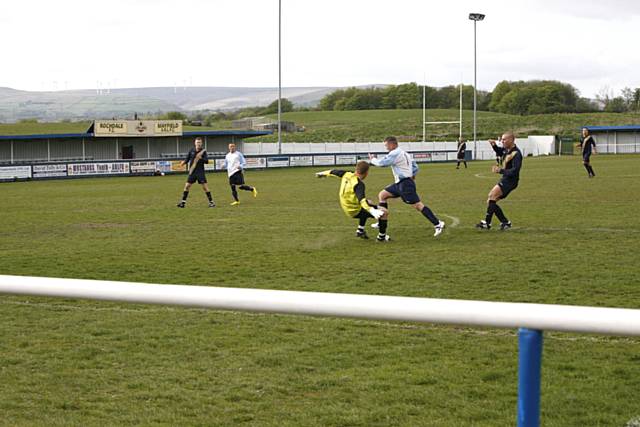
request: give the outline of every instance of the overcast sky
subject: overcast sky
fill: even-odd
[[[478,23],[478,88],[490,90],[501,80],[554,79],[568,82],[578,88],[583,96],[594,97],[605,85],[616,91],[626,86],[640,88],[640,0],[499,0],[434,2],[422,0],[283,0],[283,86],[342,86],[387,83],[423,82],[433,86],[473,82],[473,23],[467,19],[469,11],[487,14],[485,21]],[[0,36],[4,52],[0,77],[0,85],[25,90],[51,90],[105,87],[206,86],[277,87],[277,60],[278,0],[108,0],[45,0],[3,1],[0,7]]]

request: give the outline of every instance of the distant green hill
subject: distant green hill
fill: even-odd
[[[422,110],[367,110],[365,111],[316,111],[283,113],[283,120],[289,120],[305,128],[305,132],[283,133],[284,142],[378,141],[389,135],[394,135],[406,141],[422,141]],[[617,125],[640,124],[640,113],[592,113],[570,114],[552,114],[521,116],[480,111],[477,114],[477,134],[479,139],[495,137],[506,130],[513,130],[519,135],[557,135],[567,137],[577,137],[580,127],[586,125]],[[458,124],[427,126],[427,140],[432,141],[456,140],[458,136]],[[457,121],[459,116],[459,110],[427,110],[427,121]],[[467,139],[473,139],[473,112],[466,109],[463,113],[463,136]],[[216,123],[215,129],[229,129],[231,124],[228,120]],[[277,135],[266,137],[259,137],[263,141],[276,141]],[[270,118],[277,119],[274,114]]]
[[[415,141],[422,140],[422,110],[368,110],[366,111],[323,111],[293,112],[283,114],[283,120],[294,121],[296,125],[305,127],[305,132],[283,133],[283,142],[381,141],[387,135],[394,135],[405,141]],[[552,114],[521,116],[479,111],[477,128],[478,138],[496,137],[505,130],[513,130],[519,135],[555,135],[577,138],[581,125],[619,125],[640,124],[640,113],[606,113]],[[80,123],[34,123],[0,124],[0,135],[21,134],[83,132],[88,128],[88,122]],[[427,140],[432,141],[455,140],[458,135],[458,124],[427,126]],[[460,112],[456,110],[427,110],[427,121],[456,121]],[[463,136],[467,139],[473,139],[473,111],[464,110],[463,115]],[[210,130],[231,129],[231,121],[219,121],[212,128],[196,127],[185,127],[185,130]],[[276,134],[270,136],[256,138],[265,142],[278,140]],[[274,114],[270,118],[277,119]]]

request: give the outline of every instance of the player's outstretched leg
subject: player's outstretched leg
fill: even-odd
[[[502,208],[495,202],[494,201],[495,205],[494,212],[496,217],[497,217],[501,224],[500,226],[500,230],[502,231],[510,229],[512,226],[511,222],[510,222],[504,214]]]
[[[245,191],[249,191],[253,193],[254,198],[257,197],[257,191],[254,187],[244,184],[239,187],[240,189]]]
[[[425,205],[421,202],[418,202],[413,205],[416,210],[417,210],[434,225],[434,237],[439,236],[444,231],[445,227],[445,222],[438,219],[434,213],[432,212],[430,208]]]

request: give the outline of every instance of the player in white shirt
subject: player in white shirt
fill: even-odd
[[[229,151],[225,157],[224,165],[222,166],[228,171],[229,182],[234,200],[231,204],[232,206],[236,206],[240,204],[236,187],[237,185],[242,190],[251,191],[254,197],[257,197],[257,192],[256,188],[245,184],[243,173],[243,170],[246,165],[246,161],[242,153],[236,150],[236,145],[232,143],[228,145]]]
[[[371,164],[375,166],[391,166],[394,177],[394,184],[389,185],[379,193],[379,205],[388,211],[388,199],[400,197],[406,204],[410,204],[433,224],[434,228],[434,237],[438,236],[444,231],[445,223],[439,220],[435,215],[420,199],[416,191],[415,180],[415,176],[418,171],[418,166],[408,153],[398,147],[398,142],[395,137],[391,136],[384,139],[385,148],[389,151],[387,155],[381,159],[377,159],[373,154],[369,155]],[[379,232],[378,237],[379,241],[386,238],[387,220],[380,220],[378,224]]]

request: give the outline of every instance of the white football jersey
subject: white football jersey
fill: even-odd
[[[229,176],[231,176],[245,167],[246,161],[242,153],[238,151],[236,151],[233,153],[230,152],[226,154],[224,166],[227,170]]]

